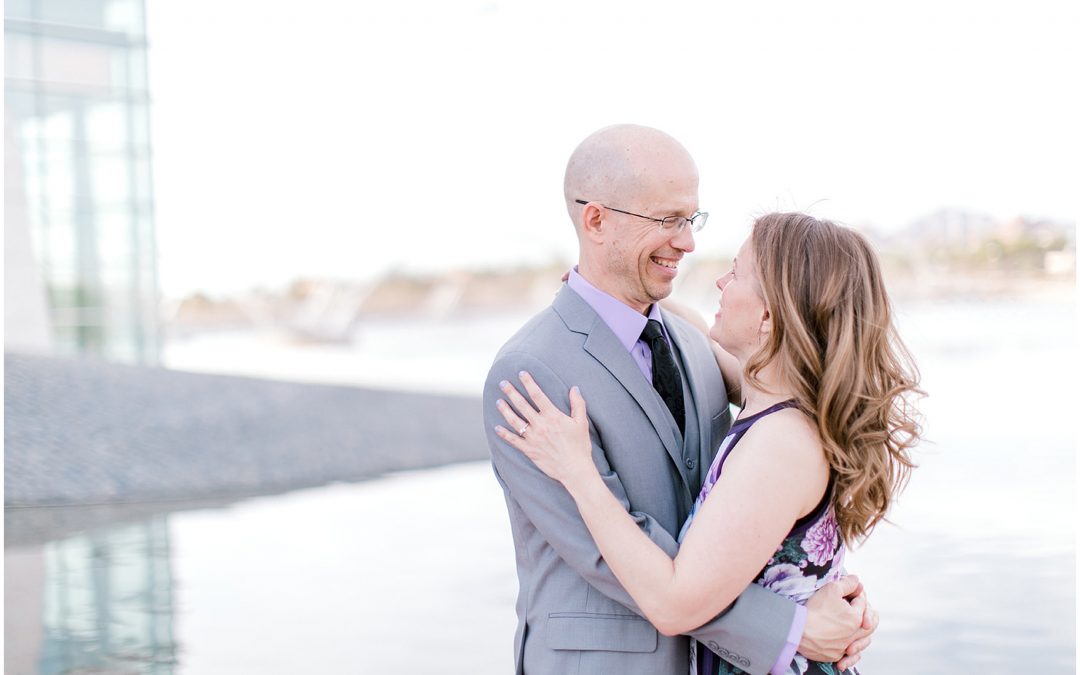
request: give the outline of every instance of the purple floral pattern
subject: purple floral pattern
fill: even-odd
[[[767,567],[763,575],[756,583],[776,593],[794,599],[798,602],[803,603],[812,595],[817,588],[818,577],[812,575],[808,576],[803,574],[803,569],[797,566],[785,563]]]
[[[816,565],[825,565],[832,559],[838,548],[838,528],[836,520],[830,512],[827,517],[817,520],[807,531],[801,543],[801,547],[807,554],[808,561]]]

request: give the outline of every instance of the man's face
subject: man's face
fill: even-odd
[[[694,250],[694,240],[691,228],[661,230],[658,222],[605,209],[603,226],[611,228],[613,234],[606,239],[605,263],[615,297],[644,314],[650,305],[670,295],[679,265],[684,255]],[[696,169],[686,158],[679,157],[655,162],[632,195],[623,195],[626,204],[611,203],[612,207],[659,219],[673,215],[691,217],[698,209],[698,177]]]

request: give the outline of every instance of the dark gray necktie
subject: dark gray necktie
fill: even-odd
[[[681,376],[674,360],[673,353],[663,335],[661,324],[655,320],[649,320],[640,337],[649,345],[652,355],[652,370],[653,386],[661,396],[678,425],[681,433],[685,433],[685,412]]]

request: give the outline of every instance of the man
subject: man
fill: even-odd
[[[676,539],[717,448],[731,423],[726,388],[704,335],[681,318],[661,310],[658,303],[669,295],[682,258],[694,249],[693,230],[703,224],[705,214],[698,214],[698,173],[692,158],[676,140],[656,129],[622,124],[595,132],[574,151],[566,170],[563,192],[579,241],[579,263],[551,305],[526,324],[500,351],[489,373],[484,392],[485,421],[495,474],[504,490],[514,538],[519,584],[515,662],[518,673],[679,673],[688,673],[688,637],[664,637],[641,616],[600,555],[569,494],[494,433],[501,381],[518,382],[518,372],[526,370],[565,412],[569,387],[577,384],[588,401],[593,457],[610,489],[653,541],[673,557],[678,549]],[[797,649],[814,660],[835,661],[849,651],[841,666],[853,665],[877,622],[860,593],[850,604],[843,597],[857,593],[858,581],[852,577],[823,588],[804,608],[753,584],[718,618],[694,631],[691,636],[748,673],[785,672]]]

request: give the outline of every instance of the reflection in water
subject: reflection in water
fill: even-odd
[[[169,537],[165,516],[159,516],[149,521],[71,537],[46,544],[43,549],[44,576],[42,622],[44,633],[40,651],[38,672],[44,675],[86,672],[133,672],[161,674],[172,673],[176,662],[176,646],[173,635],[173,611]]]
[[[23,543],[5,550],[7,572],[5,673],[17,675],[111,673],[407,673],[433,671],[442,675],[503,673],[512,667],[513,607],[516,588],[510,530],[500,491],[486,462],[392,475],[361,484],[338,484],[234,502],[228,506],[185,505],[166,515],[135,515],[140,524],[121,524],[31,547]],[[6,516],[12,531],[23,529],[17,521],[43,509],[20,509]],[[421,638],[425,649],[414,649]]]

